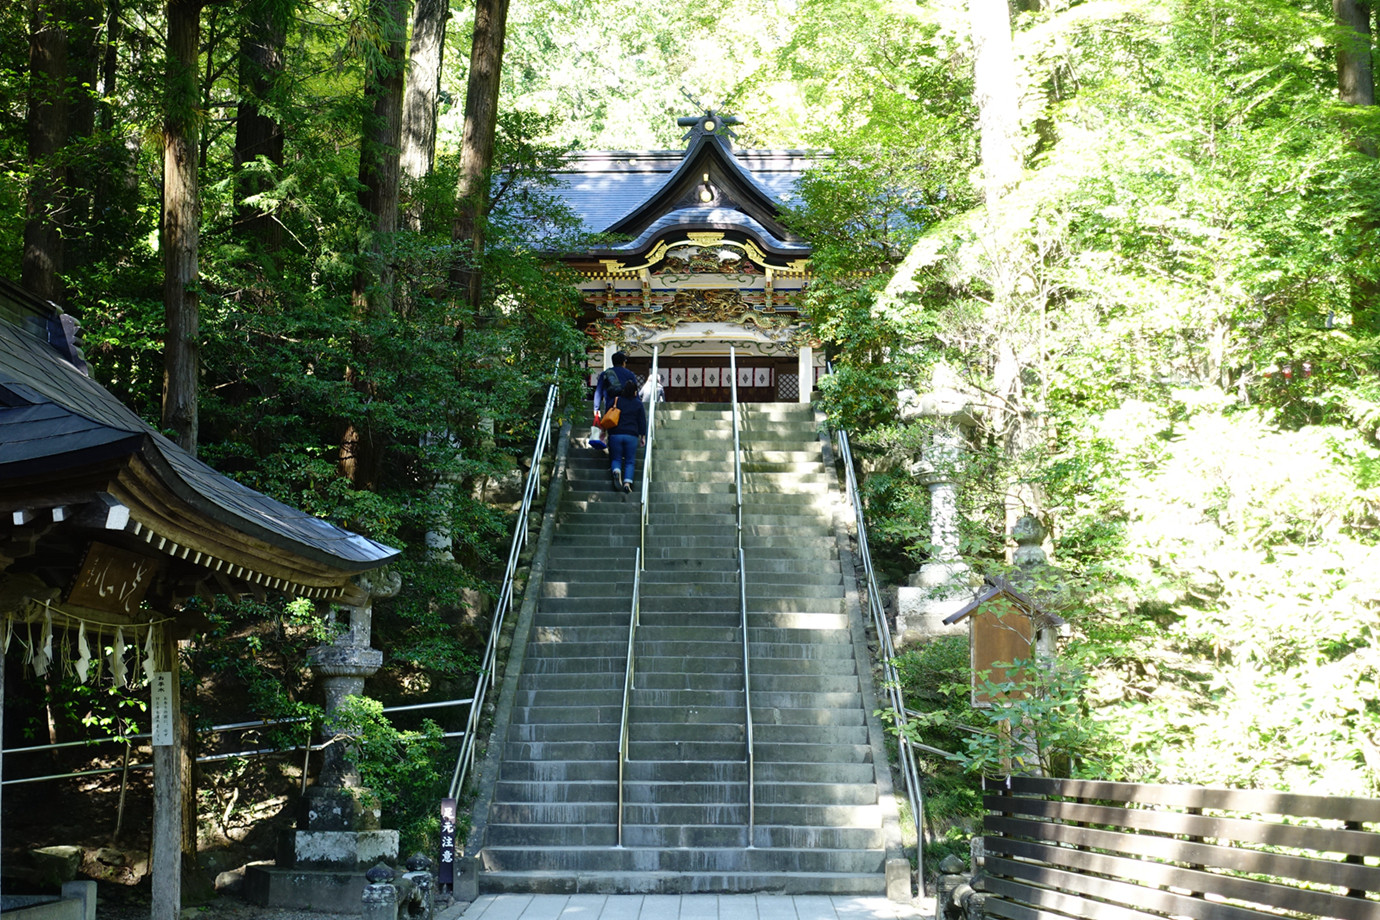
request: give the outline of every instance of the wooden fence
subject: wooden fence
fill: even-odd
[[[984,823],[983,914],[1015,920],[1162,920],[1167,917],[1201,920],[1278,920],[1279,916],[1360,920],[1380,920],[1380,832],[1380,800],[1186,786],[1014,777],[984,797],[987,813]]]

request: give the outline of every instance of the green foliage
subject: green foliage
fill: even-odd
[[[397,730],[383,714],[381,702],[364,697],[346,696],[332,718],[331,728],[339,741],[351,745],[349,757],[358,770],[363,784],[377,799],[383,810],[385,825],[400,830],[400,852],[434,851],[439,824],[435,806],[443,792],[436,762],[443,748],[442,730],[429,719],[419,731]]]

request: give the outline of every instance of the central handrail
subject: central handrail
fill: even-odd
[[[521,506],[518,512],[503,582],[494,610],[489,637],[480,664],[470,709],[447,797],[456,798],[473,763],[486,694],[496,680],[499,640],[506,615],[513,606],[520,558],[529,536],[530,511],[541,485],[541,460],[551,443],[554,413],[558,401],[559,381],[554,378],[547,391],[545,404],[533,450]],[[560,363],[558,359],[553,375],[559,373]]]
[[[896,655],[870,555],[865,517],[847,431],[838,427],[835,431],[839,447],[839,457],[845,472],[847,493],[854,510],[857,534],[858,554],[862,562],[867,582],[868,607],[878,639],[882,682],[899,730],[905,720],[905,707],[901,682],[894,663]],[[902,730],[896,732],[899,760],[914,823],[917,843],[917,889],[923,898],[925,894],[922,827],[923,811],[923,792],[915,762],[914,745]],[[832,373],[834,368],[830,364],[827,372]]]
[[[636,631],[640,621],[640,576],[645,567],[646,553],[646,534],[649,515],[653,451],[655,436],[655,412],[658,401],[659,379],[659,351],[654,347],[651,367],[647,380],[649,396],[646,402],[648,430],[643,462],[643,472],[640,515],[639,544],[635,558],[632,598],[625,666],[625,679],[622,698],[619,741],[616,846],[623,847],[625,776],[630,738],[629,722],[631,694],[635,687],[635,649]]]
[[[736,522],[736,547],[739,575],[739,593],[743,651],[745,730],[745,761],[747,765],[748,819],[747,848],[753,848],[755,832],[755,769],[754,730],[751,704],[749,643],[747,613],[745,553],[743,547],[743,499],[741,449],[736,359],[736,349],[730,346],[730,363],[731,385]]]
[[[645,565],[646,532],[649,518],[650,490],[652,479],[653,448],[655,435],[655,416],[659,392],[659,350],[654,347],[651,367],[648,377],[649,398],[646,402],[646,413],[648,425],[647,441],[644,453],[640,524],[640,545],[644,551],[642,565]]]
[[[634,648],[637,628],[640,621],[640,577],[643,561],[640,547],[635,556],[633,591],[628,634],[619,741],[616,846],[623,847],[625,770],[628,759],[629,735],[629,716],[631,692],[635,687],[635,665]]]

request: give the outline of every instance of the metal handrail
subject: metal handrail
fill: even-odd
[[[635,661],[634,650],[637,628],[640,622],[640,576],[642,568],[642,552],[639,547],[635,561],[632,599],[628,635],[619,742],[616,846],[623,847],[625,769],[628,758],[629,738],[629,718],[631,694],[635,686]]]
[[[744,703],[745,715],[745,761],[747,767],[748,819],[747,848],[752,848],[755,834],[755,755],[754,730],[751,704],[749,639],[748,634],[745,555],[743,547],[743,501],[741,447],[736,362],[736,349],[730,346],[730,360],[735,486],[736,526],[736,544],[739,573],[740,614],[743,642]]]
[[[644,450],[640,524],[640,545],[644,551],[642,565],[645,565],[645,555],[646,533],[649,516],[650,496],[652,477],[652,464],[655,433],[655,414],[658,401],[659,381],[659,351],[654,347],[651,368],[648,378],[650,398],[647,402],[646,413],[648,424],[647,442]]]
[[[646,553],[646,534],[649,515],[653,450],[655,435],[655,413],[659,383],[659,351],[654,347],[651,369],[647,378],[650,384],[647,405],[648,435],[644,453],[639,542],[635,560],[632,598],[619,738],[617,825],[616,846],[621,847],[623,842],[624,783],[630,737],[629,719],[631,694],[635,686],[635,645],[636,629],[640,622],[640,576],[645,567]]]
[[[844,468],[847,491],[855,513],[859,557],[862,562],[867,582],[868,607],[878,639],[882,683],[899,727],[904,720],[905,705],[900,680],[894,664],[896,653],[886,621],[880,593],[871,559],[865,517],[846,429],[838,428],[836,432],[840,459]],[[923,856],[923,794],[915,761],[914,746],[902,730],[896,734],[899,760],[914,823],[917,843],[917,889],[921,896],[925,895]],[[831,364],[827,371],[834,372]]]
[[[498,648],[505,616],[513,608],[519,559],[530,534],[529,520],[531,508],[540,490],[541,480],[541,460],[552,442],[553,420],[559,392],[558,380],[554,380],[549,386],[514,532],[504,578],[494,611],[490,632],[480,666],[469,714],[463,734],[447,797],[456,798],[473,763],[486,694],[496,680]],[[558,373],[560,361],[555,367]]]

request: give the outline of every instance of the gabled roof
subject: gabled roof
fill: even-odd
[[[693,121],[686,151],[603,151],[571,155],[564,170],[557,173],[554,192],[581,221],[584,232],[632,237],[632,241],[603,246],[606,252],[636,251],[660,231],[678,228],[738,230],[757,239],[765,249],[800,256],[810,248],[779,221],[782,207],[796,202],[796,181],[819,154],[803,150],[734,150],[731,141],[730,120],[707,114],[704,118],[682,119],[682,123]]]
[[[124,539],[141,542],[182,559],[205,557],[207,566],[237,572],[233,577],[276,590],[337,600],[356,591],[347,583],[351,576],[380,567],[398,556],[399,551],[280,503],[215,471],[152,428],[41,336],[0,317],[0,504],[8,510],[111,498],[128,509],[128,524],[120,530]],[[5,301],[21,301],[30,312],[40,314],[45,306],[9,285],[0,290]]]
[[[943,624],[952,625],[978,612],[989,602],[1000,597],[1005,597],[1031,617],[1039,620],[1042,626],[1057,628],[1067,626],[1067,621],[1057,615],[1042,608],[1038,603],[1016,589],[1003,579],[986,578],[984,582],[984,589],[963,607],[943,619]]]

